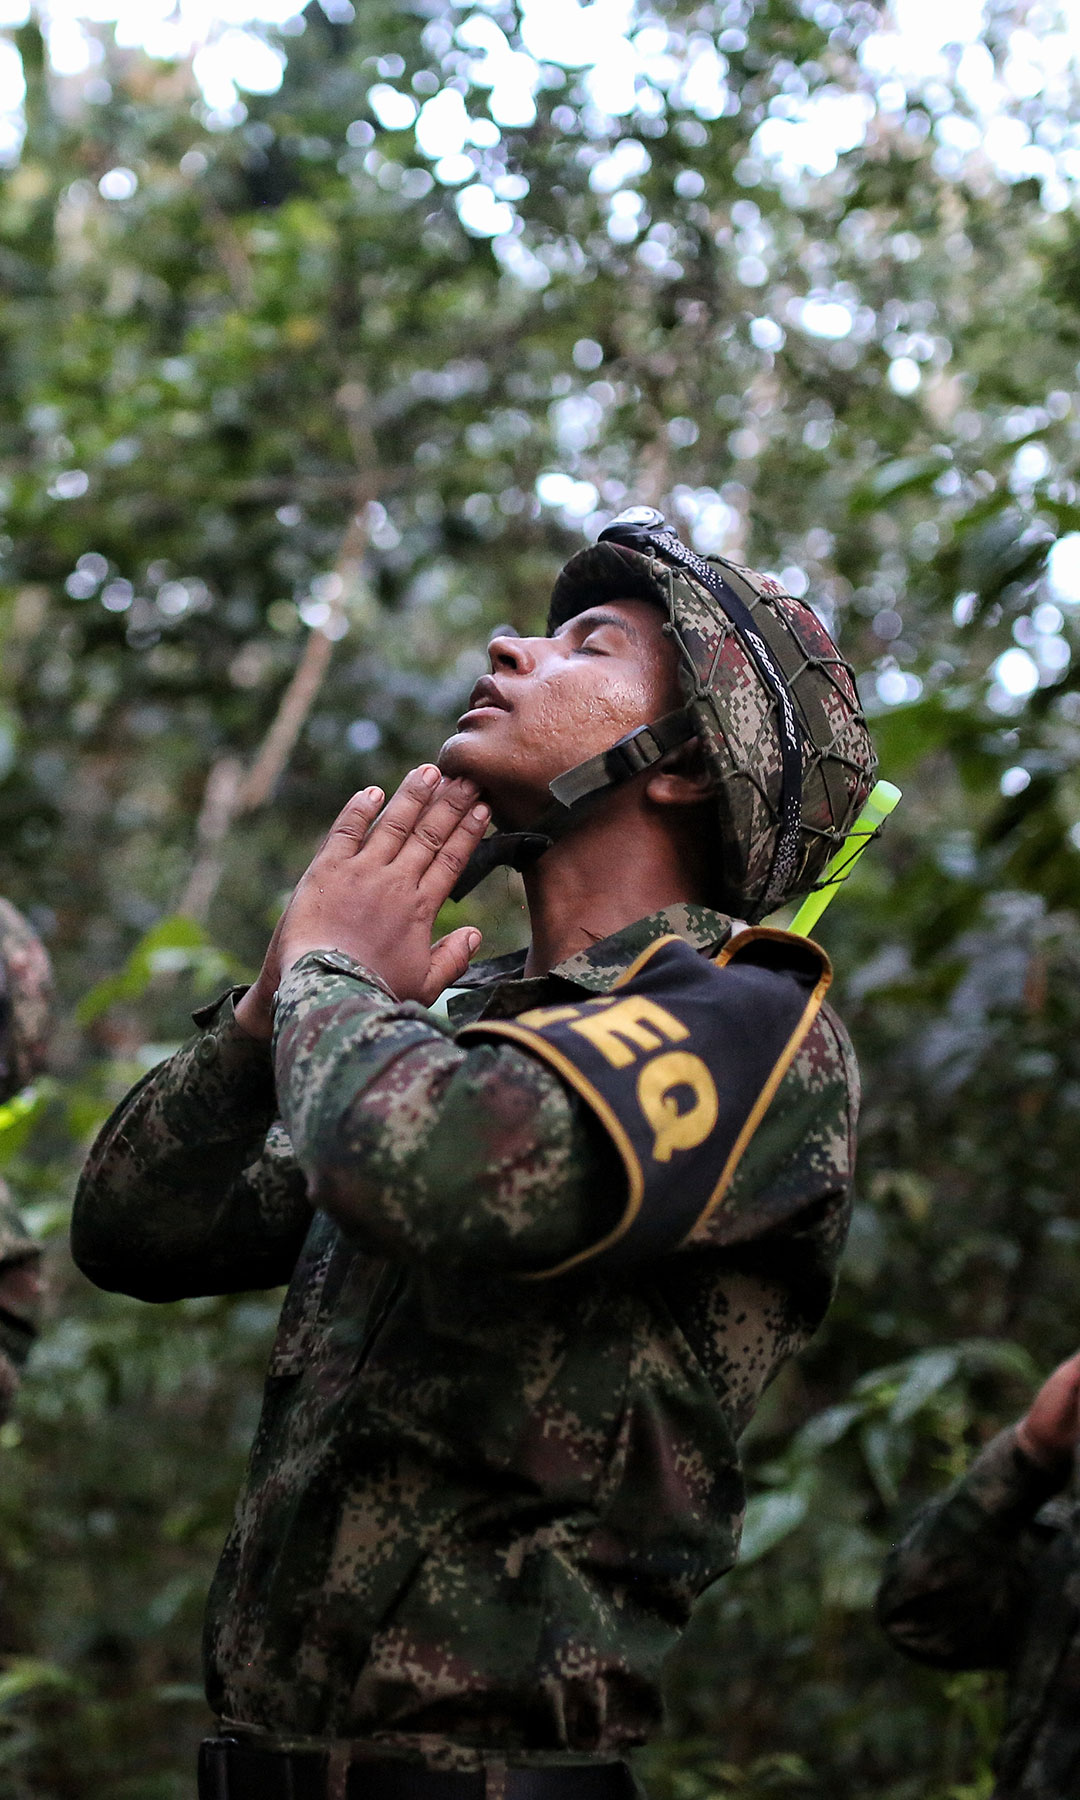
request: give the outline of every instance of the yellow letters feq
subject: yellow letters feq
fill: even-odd
[[[574,1022],[571,1028],[589,1040],[614,1068],[623,1068],[633,1062],[638,1051],[659,1049],[665,1040],[676,1042],[689,1036],[687,1028],[666,1009],[646,998],[629,996],[602,1010]]]
[[[673,1151],[693,1148],[702,1143],[714,1126],[718,1113],[718,1098],[714,1082],[704,1062],[697,1056],[682,1050],[654,1057],[642,1069],[637,1082],[637,1095],[642,1112],[655,1134],[653,1156],[656,1161],[668,1162]],[[694,1096],[690,1108],[680,1112],[674,1089],[688,1087]]]
[[[661,1049],[660,1055],[650,1055],[638,1075],[636,1088],[639,1107],[654,1136],[652,1155],[656,1162],[668,1163],[674,1151],[695,1148],[707,1138],[718,1118],[718,1095],[712,1076],[701,1058],[685,1050],[663,1051],[663,1042],[680,1042],[691,1033],[669,1010],[644,997],[628,996],[621,999],[588,1001],[583,1008],[569,1005],[535,1009],[521,1014],[521,1023],[538,1029],[561,1022],[588,1040],[613,1068],[626,1069],[643,1055]],[[692,1103],[681,1112],[677,1089],[689,1089]]]

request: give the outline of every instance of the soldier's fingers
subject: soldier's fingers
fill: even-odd
[[[459,928],[432,945],[429,978],[420,997],[422,1004],[430,1006],[445,988],[454,984],[463,975],[482,940],[481,932],[473,927]]]
[[[417,821],[428,806],[442,779],[435,765],[423,765],[410,771],[383,810],[370,834],[368,845],[370,859],[378,864],[385,865],[395,860],[409,837]]]
[[[477,789],[469,780],[451,779],[443,781],[426,810],[420,815],[396,860],[398,868],[420,882],[433,861],[441,852],[477,799]]]
[[[435,911],[450,894],[474,849],[483,836],[490,821],[490,809],[483,803],[471,807],[455,828],[434,853],[418,882],[418,891],[425,902]]]
[[[362,845],[372,824],[377,817],[384,798],[382,789],[372,786],[353,795],[334,821],[320,852],[330,851],[335,854],[355,854]]]

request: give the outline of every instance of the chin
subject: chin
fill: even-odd
[[[435,761],[442,775],[449,777],[469,778],[479,783],[482,775],[477,765],[484,760],[475,754],[475,746],[471,739],[471,734],[464,732],[456,732],[444,742]]]
[[[466,730],[457,732],[445,741],[436,759],[437,765],[444,776],[466,778],[475,783],[482,799],[491,807],[493,825],[500,829],[523,829],[542,813],[551,800],[546,790],[538,793],[522,790],[518,782],[507,780],[506,751],[480,741],[480,734]]]
[[[445,741],[436,758],[437,767],[444,776],[469,779],[474,782],[485,800],[492,805],[491,785],[498,784],[498,759],[484,754],[484,748],[473,733],[458,731]]]

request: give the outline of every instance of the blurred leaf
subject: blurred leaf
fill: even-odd
[[[959,1353],[953,1350],[941,1349],[929,1351],[913,1359],[905,1379],[896,1394],[889,1409],[889,1421],[894,1426],[903,1425],[917,1413],[929,1398],[938,1393],[954,1376],[959,1365]]]
[[[22,1150],[45,1106],[52,1090],[52,1084],[44,1081],[36,1087],[27,1089],[0,1107],[0,1170],[6,1169],[17,1154]]]
[[[235,965],[209,942],[203,929],[192,920],[181,915],[175,915],[162,921],[145,934],[118,975],[104,978],[82,997],[76,1008],[76,1016],[80,1025],[87,1026],[118,1002],[140,999],[156,976],[191,971],[213,984],[223,981]]]
[[[902,457],[881,465],[862,486],[853,489],[849,501],[850,511],[856,515],[880,506],[884,501],[894,499],[902,494],[928,490],[948,464],[949,458],[937,453],[927,455]]]
[[[858,1436],[869,1473],[885,1506],[891,1508],[896,1506],[899,1496],[899,1483],[907,1471],[911,1452],[911,1442],[890,1424],[874,1423],[867,1425]]]
[[[774,1492],[753,1497],[747,1505],[740,1549],[740,1562],[747,1566],[764,1556],[792,1532],[802,1521],[806,1514],[807,1502],[804,1495],[794,1492]]]
[[[28,1658],[15,1657],[9,1660],[0,1673],[0,1710],[9,1709],[16,1702],[41,1691],[72,1692],[78,1685],[68,1671],[56,1664]]]

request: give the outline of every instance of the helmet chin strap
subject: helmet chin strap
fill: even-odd
[[[687,708],[681,708],[627,734],[608,749],[580,763],[548,784],[554,802],[529,831],[496,831],[478,845],[449,896],[459,902],[490,872],[501,865],[524,871],[587,814],[606,791],[629,780],[659,762],[665,754],[697,735]]]

